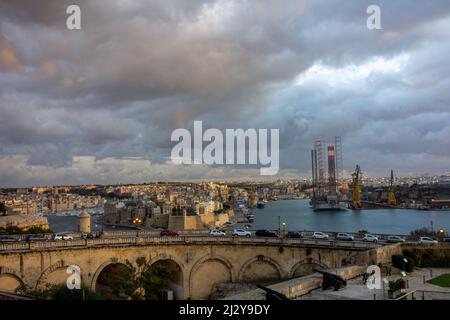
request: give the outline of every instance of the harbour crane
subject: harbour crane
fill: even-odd
[[[393,170],[391,170],[391,174],[389,187],[388,200],[388,205],[391,206],[397,206],[397,201],[395,196],[394,187],[394,177]]]
[[[357,165],[355,171],[352,175],[352,202],[351,207],[353,210],[357,210],[361,209],[362,206],[361,201],[361,189],[360,185],[361,175],[360,167],[361,166]]]

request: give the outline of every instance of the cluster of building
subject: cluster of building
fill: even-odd
[[[91,208],[98,207],[103,205],[103,198],[99,195],[82,195],[75,193],[71,193],[70,187],[37,187],[29,189],[25,188],[16,189],[15,192],[4,192],[0,193],[0,203],[3,203],[6,208],[8,215],[17,215],[26,214],[30,215],[40,213],[46,213],[67,211],[78,210],[84,208]]]
[[[229,189],[227,185],[211,183],[188,184],[173,184],[153,184],[111,187],[107,192],[118,195],[121,199],[110,199],[105,203],[104,208],[103,222],[107,224],[120,225],[129,225],[166,228],[173,230],[202,230],[220,227],[234,219],[234,210],[229,204]]]

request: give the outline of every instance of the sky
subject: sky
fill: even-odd
[[[310,175],[310,150],[318,136],[331,143],[336,135],[342,136],[344,169],[350,174],[358,163],[366,176],[388,176],[392,168],[397,175],[442,174],[450,172],[450,2],[446,0],[415,1],[316,0],[274,1],[245,0],[233,1],[109,0],[105,1],[61,0],[0,0],[0,187],[90,183],[108,184],[168,180],[239,178],[259,177],[259,167],[239,166],[176,165],[171,162],[171,132],[178,128],[192,128],[195,120],[202,120],[204,128],[280,129],[280,170],[276,178],[293,178]],[[81,9],[81,30],[68,30],[66,7],[76,3]],[[367,29],[367,6],[377,4],[381,10],[381,30]]]

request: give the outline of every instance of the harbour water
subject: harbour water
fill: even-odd
[[[252,229],[270,229],[274,230],[278,228],[278,215],[282,221],[286,222],[287,230],[314,230],[331,231],[354,232],[361,230],[367,230],[372,233],[399,234],[408,234],[413,230],[424,227],[431,228],[432,222],[434,229],[444,228],[448,232],[450,232],[450,211],[426,211],[407,209],[383,209],[354,211],[350,210],[342,211],[326,211],[316,212],[311,209],[309,205],[309,200],[283,200],[265,203],[265,209],[254,209],[255,219]],[[78,221],[76,216],[70,216],[58,217],[52,216],[48,218],[50,226],[53,232],[76,231],[78,228]],[[97,223],[99,216],[92,216],[92,231],[120,229],[101,225]]]
[[[448,232],[450,232],[450,211],[425,211],[409,209],[383,209],[354,211],[350,210],[342,211],[325,211],[317,212],[312,210],[309,205],[309,200],[285,200],[266,203],[265,209],[254,209],[255,219],[253,227],[256,229],[278,229],[278,215],[283,223],[285,220],[288,230],[316,230],[331,231],[354,232],[361,230],[367,230],[372,233],[401,234],[407,234],[416,229],[424,227],[431,228],[432,223],[434,229],[444,228]]]

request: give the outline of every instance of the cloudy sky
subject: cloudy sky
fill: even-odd
[[[335,135],[342,135],[344,168],[350,172],[358,163],[367,175],[387,176],[391,167],[400,175],[428,173],[446,173],[450,170],[450,2],[446,0],[418,1],[414,0],[378,1],[353,0],[235,1],[109,0],[105,1],[59,0],[50,1],[0,0],[0,187],[65,183],[106,183],[244,177],[260,174],[258,168],[240,167],[175,166],[170,162],[171,132],[176,128],[192,128],[193,120],[202,120],[204,128],[280,128],[280,177],[308,175],[310,151],[317,136],[332,141]],[[81,30],[68,30],[66,9],[69,4],[78,4],[81,9]],[[381,30],[368,30],[366,9],[372,3],[381,7]]]

